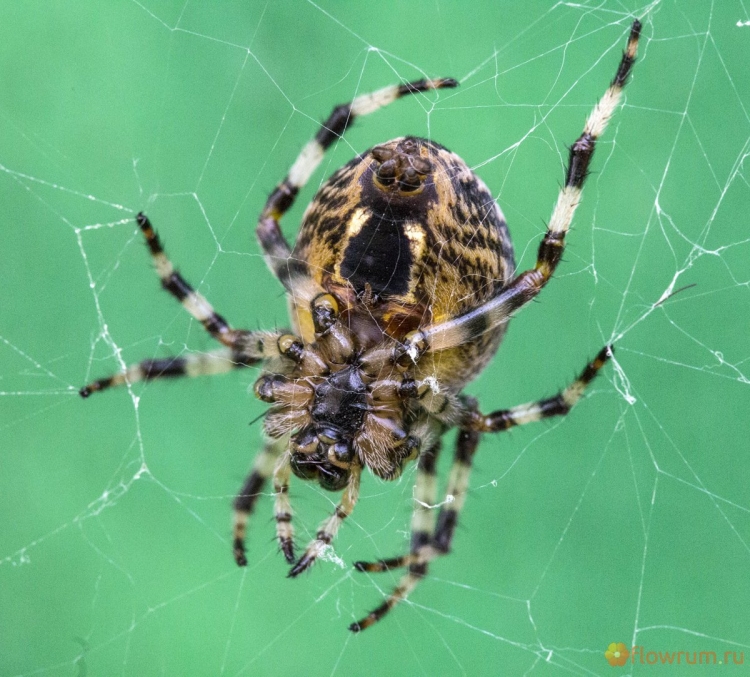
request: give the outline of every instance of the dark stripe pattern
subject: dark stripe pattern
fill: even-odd
[[[351,103],[340,105],[334,108],[328,119],[324,122],[314,138],[326,151],[339,137],[343,136],[345,131],[354,120],[351,110]]]
[[[625,50],[617,72],[611,83],[611,86],[623,88],[626,83],[632,67],[636,60],[635,55],[635,48],[638,42],[642,26],[641,22],[636,19],[632,25],[627,48]]]
[[[433,543],[437,550],[443,553],[449,553],[452,540],[458,520],[459,511],[451,502],[442,507],[438,517]],[[471,469],[473,458],[480,440],[480,434],[472,430],[459,430],[456,447],[454,466],[463,466],[467,474]],[[468,486],[454,487],[449,486],[448,491],[454,495],[468,491]]]
[[[279,547],[287,562],[291,564],[295,562],[294,542],[291,537],[278,535]],[[292,516],[290,512],[284,510],[275,512],[275,521],[277,525],[282,524],[290,524],[292,521]],[[274,487],[276,493],[288,495],[289,487],[287,479],[287,483],[280,485]]]

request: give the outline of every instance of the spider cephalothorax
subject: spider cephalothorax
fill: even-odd
[[[265,431],[272,439],[291,434],[289,447],[291,471],[301,479],[317,480],[323,488],[338,492],[348,483],[352,469],[366,467],[383,479],[393,479],[401,473],[403,461],[415,455],[419,441],[406,434],[414,417],[402,403],[411,392],[412,380],[395,370],[390,359],[387,366],[375,363],[394,351],[375,350],[371,355],[339,321],[338,304],[329,293],[313,300],[312,307],[316,341],[308,344],[289,334],[278,339],[279,353],[288,359],[279,372],[262,375],[255,384],[255,393],[261,399],[274,405],[265,418]],[[320,308],[325,310],[327,322],[321,322]],[[384,378],[383,373],[387,368],[388,376]]]
[[[268,479],[272,478],[277,539],[294,576],[309,568],[330,544],[357,502],[361,475],[366,469],[385,481],[398,477],[409,460],[417,460],[411,545],[408,554],[374,562],[355,562],[356,570],[371,573],[405,566],[401,582],[379,607],[349,626],[355,633],[374,624],[412,591],[437,556],[448,553],[467,490],[472,461],[482,433],[498,432],[548,417],[567,414],[611,356],[611,346],[604,347],[572,384],[552,397],[483,415],[462,389],[492,358],[514,313],[539,293],[556,270],[598,139],[616,108],[633,63],[641,27],[635,20],[615,77],[587,120],[582,134],[571,148],[565,180],[532,269],[517,274],[506,221],[488,189],[461,158],[433,141],[408,136],[390,141],[357,156],[325,182],[308,206],[293,250],[281,234],[280,221],[329,149],[353,121],[406,95],[457,86],[455,79],[422,80],[389,87],[336,107],[312,141],[305,146],[285,178],[269,196],[256,231],[268,265],[287,291],[293,331],[271,332],[236,330],[174,269],[147,217],[136,216],[163,284],[225,349],[210,353],[144,361],[117,375],[94,382],[80,390],[82,396],[116,385],[157,377],[210,374],[261,363],[263,370],[255,385],[255,395],[271,405],[263,424],[268,440],[236,499],[233,546],[236,563],[244,567],[246,524]],[[289,488],[291,473],[343,496],[300,557],[295,557]],[[445,487],[446,501],[437,502],[436,462],[443,432],[458,427],[453,466]]]

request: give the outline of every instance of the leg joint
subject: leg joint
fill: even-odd
[[[590,133],[584,132],[570,149],[570,153],[565,185],[570,187],[581,188],[588,173],[588,169],[595,147],[595,138]]]
[[[353,121],[353,116],[350,104],[343,104],[336,107],[326,121],[321,127],[316,135],[315,140],[321,145],[323,149],[327,149],[334,143],[336,139],[340,138]]]

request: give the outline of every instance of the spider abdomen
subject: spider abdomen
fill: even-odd
[[[515,266],[511,242],[505,220],[488,189],[461,158],[435,142],[406,136],[368,150],[340,169],[321,187],[305,214],[292,258],[305,260],[316,282],[341,302],[343,316],[366,349],[387,337],[401,341],[407,333],[427,324],[448,320],[495,296],[511,280]],[[505,327],[500,327],[473,341],[440,355],[439,362],[424,365],[432,374],[459,388],[483,369],[499,344]],[[300,317],[310,312],[304,303],[295,308]]]

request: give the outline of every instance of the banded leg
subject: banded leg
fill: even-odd
[[[409,595],[427,573],[429,563],[437,557],[448,553],[467,491],[473,456],[478,445],[480,433],[470,430],[459,430],[453,464],[446,488],[446,497],[452,497],[451,501],[444,504],[439,513],[434,533],[429,542],[418,548],[417,552],[407,557],[408,569],[394,590],[381,604],[362,619],[350,625],[349,630],[356,633],[366,629],[380,620],[395,606]]]
[[[514,312],[537,296],[554,272],[562,256],[565,238],[579,202],[596,142],[604,131],[621,98],[622,91],[635,60],[641,25],[636,19],[632,26],[628,42],[615,75],[608,89],[589,115],[581,135],[571,148],[564,185],[560,192],[545,235],[539,247],[535,268],[521,273],[495,298],[453,320],[433,325],[412,333],[398,350],[415,362],[427,350],[437,351],[461,345],[506,322]]]
[[[126,370],[117,374],[94,381],[79,390],[80,397],[87,398],[93,393],[114,387],[138,382],[164,378],[189,377],[226,373],[236,368],[251,366],[269,358],[278,357],[282,354],[278,346],[278,339],[284,332],[255,332],[235,331],[235,346],[205,353],[198,353],[154,359],[147,359],[129,366]]]
[[[467,490],[472,461],[482,432],[501,432],[515,426],[523,425],[549,417],[567,414],[583,395],[586,388],[612,356],[614,351],[612,346],[605,346],[585,368],[574,382],[554,397],[483,415],[471,408],[464,422],[466,428],[459,431],[454,463],[445,494],[454,498],[441,508],[433,535],[427,539],[424,531],[420,533],[419,528],[423,523],[416,513],[412,522],[412,547],[409,555],[370,563],[362,562],[354,563],[357,571],[376,572],[407,566],[408,570],[390,596],[378,607],[361,620],[350,625],[349,629],[355,633],[365,629],[379,620],[399,602],[405,599],[427,573],[429,564],[434,558],[449,553],[452,540]],[[434,498],[424,502],[431,503]],[[420,480],[418,476],[418,492]]]
[[[501,432],[516,426],[522,425],[555,416],[563,416],[569,413],[572,408],[582,397],[586,388],[610,359],[614,353],[614,346],[604,346],[592,361],[588,363],[575,381],[555,396],[537,401],[524,404],[508,409],[495,411],[487,415],[471,412],[467,425],[480,432]]]
[[[292,509],[288,494],[291,469],[290,463],[291,455],[287,450],[277,460],[273,474],[273,481],[275,496],[274,511],[278,544],[287,562],[291,564],[295,561],[294,548],[294,531],[292,523]]]
[[[288,442],[286,438],[266,442],[262,450],[256,457],[251,470],[233,503],[234,512],[233,531],[233,550],[234,558],[238,566],[246,566],[247,562],[245,555],[245,539],[248,521],[253,511],[258,498],[261,494],[268,478],[273,472],[277,460]]]
[[[309,278],[307,266],[303,261],[291,259],[291,249],[280,230],[280,220],[293,204],[300,190],[307,182],[324,157],[325,151],[340,137],[356,118],[372,113],[406,95],[437,89],[457,87],[458,82],[450,77],[430,80],[426,79],[387,87],[372,93],[359,96],[349,103],[337,106],[321,126],[313,140],[305,145],[284,179],[271,193],[261,214],[257,228],[257,235],[270,269],[288,291],[298,293],[301,281]],[[314,294],[311,287],[309,294]]]
[[[373,573],[386,571],[410,565],[419,561],[421,551],[423,547],[429,544],[433,537],[435,526],[437,488],[436,465],[441,446],[439,441],[419,457],[414,499],[415,503],[411,521],[411,539],[410,552],[402,556],[369,562],[358,561],[354,563],[355,569],[361,572]]]
[[[353,511],[359,496],[361,467],[355,465],[351,467],[349,481],[343,492],[340,503],[336,507],[333,514],[321,523],[315,539],[308,544],[305,552],[289,571],[288,577],[295,577],[310,567],[324,549],[332,543],[343,522]]]
[[[227,347],[233,348],[236,344],[238,332],[231,329],[224,318],[216,312],[212,306],[201,294],[194,290],[191,286],[174,267],[164,251],[161,241],[145,214],[142,212],[137,215],[136,220],[144,236],[163,288],[175,297],[192,316],[201,323],[209,334]]]

